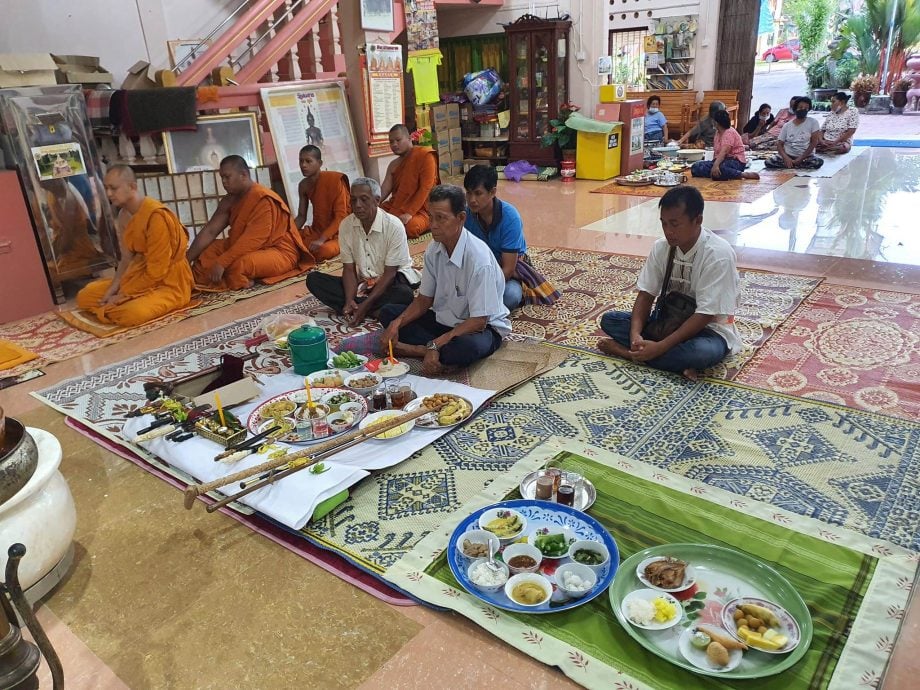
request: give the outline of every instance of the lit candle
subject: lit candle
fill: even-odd
[[[220,421],[222,427],[226,427],[225,415],[223,410],[219,394],[215,393],[215,401]]]
[[[304,382],[307,394],[308,408],[311,409],[315,406],[312,400],[311,386],[308,378],[305,377]]]

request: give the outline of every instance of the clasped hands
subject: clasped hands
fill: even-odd
[[[633,361],[645,362],[656,358],[664,354],[668,350],[658,341],[645,340],[641,335],[632,335],[630,342],[629,358]]]

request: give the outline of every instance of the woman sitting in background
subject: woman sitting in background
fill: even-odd
[[[660,110],[660,98],[654,95],[647,98],[647,113],[645,117],[644,132],[644,138],[646,142],[663,141],[667,141],[668,135],[667,119]]]
[[[753,179],[759,179],[759,175],[755,172],[745,172],[746,158],[744,147],[741,137],[736,130],[731,127],[730,116],[726,110],[716,111],[712,117],[717,129],[714,139],[714,159],[710,161],[698,161],[691,166],[691,174],[695,177],[708,177],[714,180]]]
[[[693,145],[703,148],[709,148],[713,146],[717,129],[713,117],[715,113],[726,110],[725,104],[720,101],[713,101],[709,107],[709,112],[708,116],[703,118],[688,132],[678,141],[681,146],[691,141]]]
[[[852,144],[852,138],[859,124],[859,118],[858,111],[854,108],[848,108],[848,101],[850,96],[843,92],[838,92],[831,98],[831,112],[825,119],[821,127],[821,138],[817,144],[816,149],[817,153],[836,154],[843,154],[850,151]]]
[[[776,115],[774,120],[772,126],[768,127],[765,132],[759,135],[750,137],[747,143],[752,150],[767,151],[776,151],[778,138],[784,125],[795,118],[795,106],[800,96],[795,96],[790,99],[789,107],[781,109]]]
[[[742,141],[745,145],[749,144],[751,139],[759,136],[768,131],[773,124],[775,119],[772,113],[772,107],[768,104],[764,103],[758,109],[744,127],[741,136]]]

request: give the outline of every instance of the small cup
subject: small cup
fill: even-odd
[[[413,392],[410,384],[406,382],[400,382],[394,381],[395,385],[390,394],[392,407],[395,409],[400,409],[404,407],[412,400]]]
[[[539,568],[543,557],[541,552],[531,544],[515,543],[506,547],[502,553],[502,557],[504,561],[508,566],[512,574],[527,573],[531,573],[536,572]],[[511,565],[510,562],[515,556],[529,556],[535,561],[534,565],[528,568],[516,567]]]
[[[553,590],[552,585],[546,577],[535,573],[521,573],[511,577],[504,585],[504,591],[509,600],[520,606],[531,608],[538,607],[544,604],[550,599]],[[543,599],[535,603],[526,604],[516,600],[512,595],[514,588],[518,585],[525,582],[531,582],[542,588],[545,595]]]
[[[597,574],[588,566],[575,562],[570,562],[559,567],[556,571],[554,576],[558,587],[570,598],[581,598],[590,592],[597,585]],[[563,584],[567,573],[575,574],[582,579],[589,586],[583,590],[578,590],[570,589]]]
[[[494,562],[500,566],[504,574],[504,577],[499,585],[483,585],[476,583],[473,579],[473,571],[481,564],[486,563],[488,559],[475,559],[470,565],[467,570],[467,576],[474,587],[484,592],[494,593],[499,591],[506,585],[509,580],[509,570],[507,566],[499,560]]]

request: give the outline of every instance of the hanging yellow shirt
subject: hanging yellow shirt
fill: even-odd
[[[416,54],[409,54],[407,62],[406,70],[412,74],[415,90],[417,104],[425,104],[439,102],[440,98],[437,73],[437,68],[441,63],[442,55],[439,49],[420,51]]]

